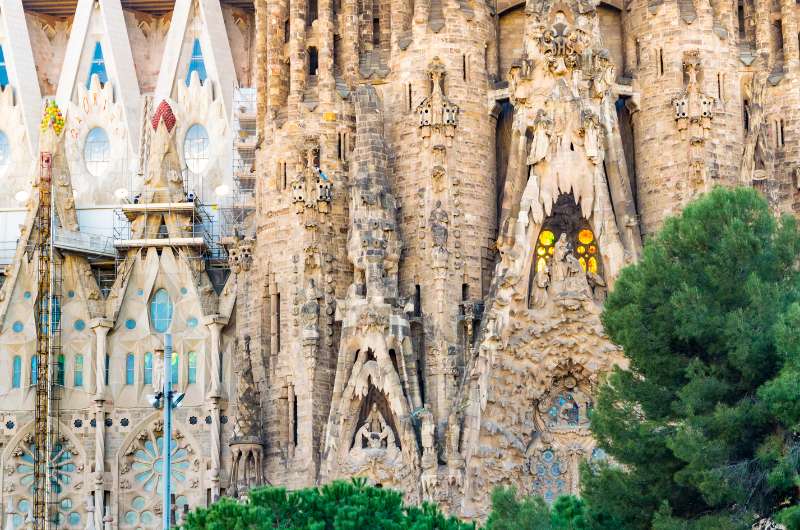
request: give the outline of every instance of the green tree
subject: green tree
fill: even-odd
[[[426,503],[421,506],[406,506],[403,502],[402,494],[396,491],[368,486],[362,478],[349,481],[335,481],[319,488],[308,488],[290,492],[283,488],[265,487],[252,490],[247,501],[239,502],[224,498],[207,508],[200,508],[190,513],[183,528],[187,530],[258,530],[265,529],[322,530],[470,530],[476,526],[443,515],[437,507]]]
[[[666,220],[662,231],[646,244],[640,262],[622,271],[606,303],[602,319],[609,337],[623,348],[630,365],[628,370],[615,369],[600,390],[591,426],[598,443],[616,463],[583,467],[583,492],[594,528],[635,529],[723,529],[749,528],[755,514],[773,515],[782,507],[797,504],[798,475],[796,434],[800,417],[800,313],[797,264],[800,247],[800,235],[792,217],[774,218],[765,202],[753,189],[716,189],[686,207],[681,216]]]
[[[540,496],[530,496],[519,498],[514,487],[495,489],[492,494],[492,508],[486,523],[485,530],[588,530],[585,512],[585,503],[579,498],[572,496],[562,496],[557,499],[551,509]]]

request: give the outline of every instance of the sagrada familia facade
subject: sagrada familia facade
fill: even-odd
[[[172,488],[178,513],[265,484],[299,488],[355,476],[404,492],[408,502],[433,501],[460,518],[479,520],[487,515],[491,489],[505,484],[552,501],[561,493],[577,493],[580,462],[606,458],[589,433],[593,397],[606,372],[626,359],[604,333],[599,315],[621,269],[639,259],[643,241],[693,198],[717,185],[757,186],[777,212],[800,212],[800,9],[794,0],[3,0],[0,5],[0,375],[0,500],[6,530],[31,525],[37,366],[37,311],[43,297],[37,256],[43,241],[53,247],[54,344],[52,362],[54,444],[49,448],[58,525],[67,528],[160,528],[164,451],[172,452]],[[147,400],[161,381],[165,332],[174,337],[173,385],[186,395],[176,412],[172,439],[165,441],[161,414]],[[55,225],[48,231],[40,221],[42,191],[51,188]]]

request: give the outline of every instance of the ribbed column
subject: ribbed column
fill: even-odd
[[[328,106],[334,102],[335,79],[334,78],[334,52],[333,48],[334,36],[333,5],[332,0],[319,0],[319,19],[314,23],[319,47],[319,63],[318,82],[320,102],[324,104],[323,110],[326,111],[330,110]]]
[[[297,112],[296,107],[303,97],[307,81],[306,46],[306,34],[305,15],[307,7],[306,0],[292,0],[289,10],[290,22],[290,40],[289,44],[290,66],[290,83],[289,100],[290,114]]]
[[[105,417],[104,402],[106,398],[105,363],[107,348],[107,335],[112,326],[111,321],[103,319],[95,319],[90,323],[90,327],[95,333],[96,340],[95,357],[95,395],[94,399],[95,443],[94,486],[94,514],[96,528],[102,528],[104,509],[103,505],[105,486]]]
[[[782,33],[784,53],[784,71],[795,71],[800,65],[800,46],[798,42],[798,25],[795,13],[795,0],[781,0]]]

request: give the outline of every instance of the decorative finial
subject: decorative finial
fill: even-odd
[[[153,116],[151,124],[155,131],[158,127],[159,122],[163,120],[168,132],[172,132],[176,122],[176,119],[170,106],[166,100],[162,100],[158,106]]]

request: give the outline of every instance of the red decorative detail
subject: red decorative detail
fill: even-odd
[[[176,119],[170,106],[165,99],[158,106],[151,122],[154,130],[158,128],[159,121],[163,120],[167,128],[168,132],[172,132],[176,122]]]

